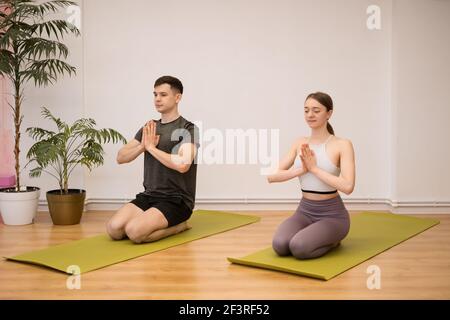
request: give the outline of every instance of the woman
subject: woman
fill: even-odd
[[[278,228],[273,239],[273,249],[279,256],[291,255],[299,259],[304,259],[320,257],[335,247],[339,245],[341,240],[348,234],[350,223],[349,215],[338,192],[343,192],[348,195],[353,192],[355,181],[355,169],[354,152],[351,140],[335,137],[333,128],[328,122],[333,112],[333,103],[330,95],[320,92],[309,94],[306,99],[304,109],[305,120],[311,129],[311,136],[301,138],[295,141],[286,157],[281,161],[277,173],[268,176],[268,183],[283,182],[299,176],[303,197],[295,213],[281,224]]]

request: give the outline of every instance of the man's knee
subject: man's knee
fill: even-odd
[[[130,218],[130,210],[134,208],[131,207],[127,204],[118,210],[108,222],[106,225],[106,229],[111,238],[115,240],[119,240],[123,238],[125,235],[125,227],[128,222]]]
[[[124,226],[122,222],[118,219],[114,217],[112,217],[108,222],[106,226],[107,226],[107,230],[112,231],[117,231],[124,228]]]
[[[144,240],[146,235],[138,225],[135,224],[137,223],[129,222],[125,228],[125,232],[129,239],[133,242],[137,244],[142,243]]]
[[[121,240],[123,237],[124,236],[123,231],[124,233],[123,226],[116,220],[112,219],[107,223],[106,228],[106,230],[109,236],[114,240]]]

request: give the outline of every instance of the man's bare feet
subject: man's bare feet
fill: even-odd
[[[176,226],[176,233],[178,233],[188,230],[192,228],[191,226],[187,224],[187,221],[185,221],[177,225]]]

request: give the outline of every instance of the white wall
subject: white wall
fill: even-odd
[[[284,154],[296,137],[309,134],[302,113],[304,99],[308,93],[318,90],[330,93],[335,103],[335,111],[331,122],[338,136],[350,138],[355,146],[357,165],[357,183],[354,193],[346,198],[348,203],[362,204],[364,208],[373,208],[366,202],[381,204],[391,201],[395,203],[439,201],[450,204],[449,170],[445,167],[450,157],[445,137],[450,133],[445,124],[448,119],[449,83],[448,41],[444,44],[449,28],[449,1],[371,1],[351,0],[341,1],[255,0],[239,1],[179,0],[163,1],[134,0],[126,11],[121,0],[83,1],[83,38],[71,41],[71,58],[79,68],[77,78],[59,82],[57,86],[42,90],[30,90],[27,115],[30,122],[39,122],[38,110],[30,105],[51,104],[61,116],[72,119],[83,116],[95,117],[99,126],[116,128],[130,140],[145,120],[158,117],[152,105],[152,88],[155,78],[165,74],[175,75],[183,81],[185,92],[179,111],[188,119],[202,122],[204,129],[217,128],[224,133],[226,129],[280,129],[280,155]],[[232,202],[237,209],[251,208],[240,203],[247,201],[265,204],[258,208],[281,208],[284,202],[292,209],[299,197],[299,186],[296,181],[270,186],[260,174],[258,165],[199,165],[197,191],[198,207],[205,203]],[[120,145],[107,145],[104,166],[82,176],[81,171],[73,176],[72,187],[86,187],[91,203],[104,203],[97,208],[106,208],[106,204],[120,203],[142,190],[143,158],[126,165],[116,165],[115,157]],[[374,4],[381,8],[381,30],[368,30],[366,8]],[[56,186],[44,177],[31,182],[47,191]],[[426,145],[430,162],[427,166],[421,145]]]
[[[450,1],[427,1],[394,1],[394,2],[393,47],[392,53],[394,70],[393,75],[393,103],[397,127],[395,156],[396,160],[396,184],[392,198],[407,202],[425,201],[438,202],[450,202],[450,145],[448,140],[450,136],[450,40]]]
[[[382,67],[388,63],[387,31],[371,32],[365,27],[366,5],[358,0],[349,2],[349,7],[339,6],[333,1],[312,2],[286,1],[237,1],[217,2],[205,1],[167,1],[163,2],[135,1],[123,20],[123,9],[113,1],[94,1],[86,3],[85,22],[86,81],[86,110],[98,119],[107,111],[114,120],[110,122],[130,138],[146,118],[156,117],[152,103],[152,83],[161,74],[173,74],[183,79],[186,90],[180,111],[189,119],[202,121],[205,128],[280,129],[280,152],[285,153],[295,137],[308,133],[302,114],[303,101],[308,93],[315,90],[326,90],[335,97],[336,111],[332,122],[338,134],[352,139],[358,152],[360,179],[354,196],[386,198],[387,165],[384,154],[377,152],[388,140],[386,127],[387,111],[387,74]],[[297,198],[300,193],[296,181],[283,185],[268,185],[259,173],[259,166],[200,165],[198,179],[198,198]],[[90,190],[96,190],[95,197],[129,197],[139,191],[142,173],[141,161],[137,164],[118,167],[113,162],[96,171],[86,180]],[[376,171],[371,169],[377,162],[384,165]],[[372,124],[368,128],[365,123],[365,117],[370,117]],[[109,188],[100,190],[106,178]],[[106,177],[114,171],[114,179]],[[371,148],[367,148],[367,141],[371,141]]]

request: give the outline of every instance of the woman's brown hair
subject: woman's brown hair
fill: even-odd
[[[308,95],[305,101],[311,98],[317,101],[321,104],[326,107],[327,111],[333,110],[333,103],[332,99],[328,94],[321,92],[316,92]],[[334,130],[330,123],[328,121],[327,124],[327,129],[330,134],[334,135]]]

